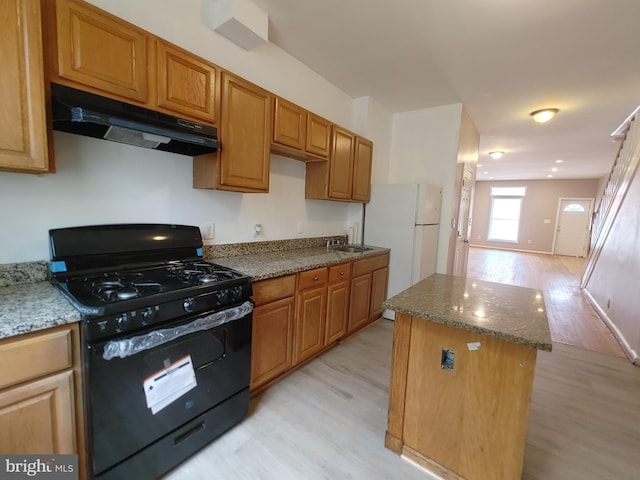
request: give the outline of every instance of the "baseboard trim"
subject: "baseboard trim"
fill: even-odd
[[[632,348],[622,333],[600,305],[597,302],[586,288],[582,288],[582,291],[588,301],[605,324],[610,330],[622,348],[625,353],[634,365],[640,365],[640,357],[637,351]]]
[[[529,250],[510,248],[499,247],[473,244],[470,244],[470,247],[489,249],[496,250],[512,251],[517,252],[527,253],[540,254],[549,255],[553,255],[553,252],[545,251],[539,251]]]

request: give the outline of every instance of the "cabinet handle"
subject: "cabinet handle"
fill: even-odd
[[[313,280],[316,281],[318,280],[318,277],[316,276],[314,276]]]
[[[342,270],[340,273],[340,276],[344,276],[345,274],[344,270],[343,272]]]

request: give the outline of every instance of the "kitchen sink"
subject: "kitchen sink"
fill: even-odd
[[[357,252],[362,252],[372,250],[372,248],[358,245],[339,245],[341,246],[332,247],[336,250],[352,253]]]

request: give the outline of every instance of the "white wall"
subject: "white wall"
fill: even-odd
[[[443,191],[437,267],[438,273],[446,273],[449,241],[451,230],[452,207],[454,196],[455,171],[457,159],[462,110],[462,103],[401,113],[393,115],[389,171],[388,181],[379,183],[426,183],[442,187]]]
[[[192,189],[191,157],[139,148],[55,131],[57,171],[55,175],[33,175],[0,173],[0,219],[2,226],[0,233],[0,264],[48,259],[48,229],[102,223],[153,222],[203,225],[209,223],[215,224],[215,243],[225,243],[342,234],[346,231],[347,205],[337,202],[304,200],[305,163],[272,155],[270,186],[271,194],[249,194]],[[256,223],[264,224],[263,237],[253,238],[251,228]],[[304,232],[297,234],[297,222],[303,222]]]
[[[254,194],[195,190],[191,188],[191,158],[56,132],[54,136],[58,174],[38,176],[0,172],[0,264],[48,259],[47,230],[64,226],[120,222],[167,222],[203,225],[215,223],[215,243],[224,243],[344,234],[348,226],[361,222],[362,205],[304,199],[304,163],[272,155],[270,194]],[[206,27],[202,20],[202,0],[88,0],[93,4],[223,67],[299,105],[374,141],[372,176],[373,183],[425,182],[443,186],[443,218],[449,218],[461,115],[462,105],[458,104],[393,115],[373,98],[365,96],[355,100],[270,42],[248,52]],[[253,223],[263,223],[265,236],[256,239],[250,236]],[[446,250],[438,262],[439,271],[446,269]],[[441,244],[445,245],[450,229],[442,228]],[[303,234],[297,232],[297,222],[303,222]]]
[[[203,225],[215,223],[215,243],[225,243],[345,234],[349,219],[349,205],[339,202],[304,200],[305,163],[271,155],[270,194],[244,194],[232,192],[193,190],[192,185],[192,162],[189,157],[143,149],[59,132],[54,133],[57,174],[40,176],[0,172],[0,264],[48,259],[47,229],[78,225],[125,222],[165,222]],[[330,120],[365,136],[374,142],[374,170],[378,162],[387,166],[391,128],[385,128],[391,114],[373,100],[356,101],[298,61],[270,43],[248,52],[202,25],[201,0],[89,0],[93,4],[215,63]],[[251,237],[251,226],[256,223],[264,224],[264,236],[256,238]],[[298,221],[303,223],[303,234],[297,232]]]

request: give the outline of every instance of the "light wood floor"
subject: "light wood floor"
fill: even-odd
[[[546,255],[470,247],[467,276],[470,278],[539,289],[543,291],[551,333],[553,341],[627,358],[613,335],[580,291],[580,278],[585,259],[575,257]]]
[[[166,476],[164,480],[203,480],[218,479],[243,480],[398,479],[429,479],[427,475],[384,448],[393,329],[393,322],[381,319],[352,339],[336,347],[273,386],[252,400],[251,412],[248,418]],[[539,352],[525,453],[523,480],[637,480],[640,469],[640,370],[625,359],[557,343],[551,352]]]

